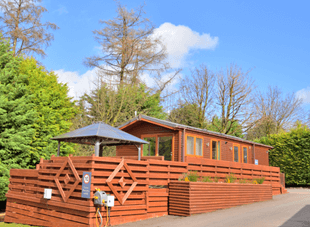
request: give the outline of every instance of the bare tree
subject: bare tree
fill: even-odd
[[[249,132],[248,138],[251,139],[278,133],[282,130],[286,130],[293,126],[296,121],[303,119],[303,112],[301,106],[303,101],[297,98],[291,93],[284,95],[283,93],[277,86],[273,87],[269,86],[268,90],[265,94],[260,92],[256,95],[255,102],[255,113],[256,123],[255,127],[251,130]]]
[[[35,53],[43,57],[46,56],[44,49],[45,47],[49,46],[54,37],[52,33],[48,33],[48,29],[54,30],[58,28],[55,24],[50,22],[42,23],[41,21],[42,13],[48,11],[43,7],[37,4],[41,2],[41,0],[0,0],[0,8],[4,14],[0,17],[0,21],[2,22],[0,29],[4,37],[10,39],[13,51],[16,56],[22,53],[26,54],[30,54]]]
[[[198,112],[195,114],[197,118],[199,127],[204,128],[206,124],[206,117],[211,116],[213,100],[214,96],[214,87],[216,78],[214,73],[209,70],[206,65],[202,65],[194,69],[191,73],[191,77],[187,77],[182,80],[181,87],[182,87],[181,92],[183,95],[183,97],[187,104],[194,104],[198,107],[194,109]]]
[[[232,64],[227,68],[225,73],[221,70],[217,75],[217,82],[218,88],[216,98],[216,106],[219,110],[219,114],[220,124],[216,123],[214,117],[212,121],[212,125],[216,128],[216,131],[226,134],[235,134],[231,131],[235,121],[239,123],[238,124],[243,126],[244,130],[247,130],[251,125],[253,114],[253,110],[250,106],[252,101],[252,97],[251,95],[254,88],[254,84],[253,80],[249,76],[249,71],[243,72],[241,68],[236,65]],[[238,128],[236,126],[236,131]]]
[[[147,73],[149,74],[156,73],[157,77],[157,81],[159,81],[158,77],[170,67],[165,61],[167,56],[165,47],[158,37],[153,36],[154,27],[148,19],[144,17],[143,5],[135,10],[128,10],[123,6],[118,3],[117,13],[117,17],[111,20],[99,22],[103,25],[102,29],[93,31],[95,38],[101,46],[101,48],[103,55],[98,55],[86,58],[84,62],[87,66],[99,68],[103,75],[109,76],[110,78],[117,79],[120,83],[124,81],[134,83],[139,82],[139,77],[143,73]]]

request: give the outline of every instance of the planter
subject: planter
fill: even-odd
[[[194,214],[203,213],[245,204],[268,200],[272,199],[272,186],[269,184],[252,184],[218,183],[190,182],[183,182],[177,181],[169,183],[169,215],[188,216]]]

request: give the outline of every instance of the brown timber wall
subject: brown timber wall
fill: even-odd
[[[179,162],[156,160],[149,158],[140,161],[128,158],[87,156],[89,157],[53,157],[49,160],[42,160],[35,170],[12,170],[7,198],[7,209],[5,221],[25,224],[45,226],[95,226],[95,207],[92,200],[96,187],[115,196],[115,206],[111,208],[111,225],[135,221],[168,214],[168,185],[171,181],[175,181],[184,173],[191,171],[198,171],[201,176],[219,177],[221,182],[228,173],[234,173],[238,179],[252,179],[258,177],[266,177],[265,184],[271,184],[274,195],[284,192],[280,182],[280,173],[278,167],[259,166],[250,164],[244,164],[206,159],[186,157],[186,162]],[[92,172],[90,199],[81,198],[83,172]],[[44,188],[52,188],[52,200],[43,199]],[[106,208],[102,207],[103,221],[106,222]],[[226,184],[215,184],[221,187]]]
[[[260,165],[249,164],[233,162],[225,161],[200,158],[186,157],[186,161],[188,164],[188,171],[197,171],[200,176],[209,176],[213,178],[218,177],[220,182],[224,182],[225,177],[229,174],[233,174],[238,179],[244,179],[251,180],[255,178],[259,178],[264,177],[265,179],[264,184],[272,184],[273,195],[276,195],[284,193],[284,186],[281,185],[280,176],[280,167],[275,167]]]
[[[187,164],[181,162],[161,161],[149,159],[145,161],[140,161],[128,159],[101,157],[89,156],[91,157],[52,157],[51,160],[42,160],[38,166],[37,170],[11,170],[11,175],[8,194],[7,192],[7,208],[5,222],[11,222],[34,225],[47,226],[96,226],[95,213],[96,209],[93,203],[93,197],[96,187],[104,191],[115,196],[115,206],[111,208],[111,224],[114,225],[168,214],[168,185],[171,180],[177,180],[182,173],[187,172]],[[92,172],[91,185],[91,199],[87,199],[81,198],[82,182],[83,172]],[[52,200],[47,200],[43,198],[44,188],[52,188]],[[103,206],[100,211],[103,215],[104,224],[106,220],[106,210]],[[160,185],[164,188],[156,188],[156,185]]]
[[[199,213],[203,213],[245,204],[272,199],[272,188],[270,184],[263,185],[245,184],[219,183],[188,182],[171,182],[169,185],[169,214],[183,216],[188,216]]]

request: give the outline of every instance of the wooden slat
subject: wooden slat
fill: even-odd
[[[190,215],[201,211],[205,212],[227,207],[226,200],[230,200],[230,205],[237,205],[244,204],[250,201],[262,201],[270,195],[265,191],[266,187],[272,193],[277,194],[286,192],[281,185],[279,168],[204,159],[186,157],[187,162],[164,161],[159,158],[146,157],[141,161],[127,157],[53,157],[49,160],[41,160],[37,170],[11,170],[8,198],[8,220],[34,225],[35,221],[30,215],[41,216],[41,226],[49,226],[52,221],[62,226],[84,225],[95,226],[95,213],[96,209],[93,203],[93,199],[87,199],[81,198],[81,179],[84,171],[92,172],[91,196],[93,196],[96,187],[115,196],[115,205],[111,210],[111,221],[112,225],[158,216],[167,215],[168,211],[168,200],[171,205],[171,212],[178,215]],[[253,199],[251,191],[258,187],[255,185],[247,185],[241,190],[237,184],[219,184],[205,185],[204,183],[186,184],[176,181],[170,188],[171,196],[169,197],[169,188],[154,188],[150,186],[159,185],[168,186],[169,182],[177,180],[182,174],[195,169],[203,176],[219,177],[222,182],[228,173],[234,173],[238,179],[252,179],[258,177],[265,177],[264,185],[260,185]],[[52,200],[43,199],[44,188],[52,188]],[[189,210],[185,207],[192,203],[197,205]],[[105,220],[106,208],[100,207]],[[184,196],[182,193],[191,191],[191,196]],[[122,178],[126,184],[122,187],[119,183]],[[70,179],[64,183],[69,175]],[[210,207],[205,208],[206,204]]]
[[[184,216],[189,216],[193,214],[214,211],[214,210],[228,208],[234,206],[272,199],[272,189],[271,185],[257,185],[235,184],[229,184],[225,183],[221,184],[215,183],[187,182],[171,182],[169,186],[169,214]]]

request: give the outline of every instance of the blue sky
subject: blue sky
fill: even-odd
[[[293,92],[304,98],[305,106],[309,110],[310,102],[310,85],[309,72],[310,60],[309,56],[310,50],[310,16],[309,12],[310,1],[222,1],[194,0],[190,1],[162,0],[151,1],[145,0],[145,9],[146,15],[154,24],[158,31],[165,31],[164,36],[171,62],[174,66],[183,68],[182,76],[189,76],[189,70],[203,62],[215,71],[234,63],[246,70],[252,69],[250,74],[254,79],[258,89],[264,91],[270,85],[280,87],[285,93]],[[73,95],[78,95],[90,88],[89,81],[92,75],[93,71],[83,65],[84,58],[98,53],[98,43],[94,40],[92,31],[101,27],[99,20],[113,19],[116,15],[116,3],[111,0],[98,1],[92,0],[87,1],[75,0],[43,0],[43,6],[50,11],[43,16],[43,20],[48,20],[57,24],[61,28],[54,32],[55,39],[46,51],[47,55],[46,59],[39,59],[48,70],[55,70],[59,76],[59,80],[68,83]],[[140,5],[144,1],[132,0],[119,1],[129,8],[134,8]]]

